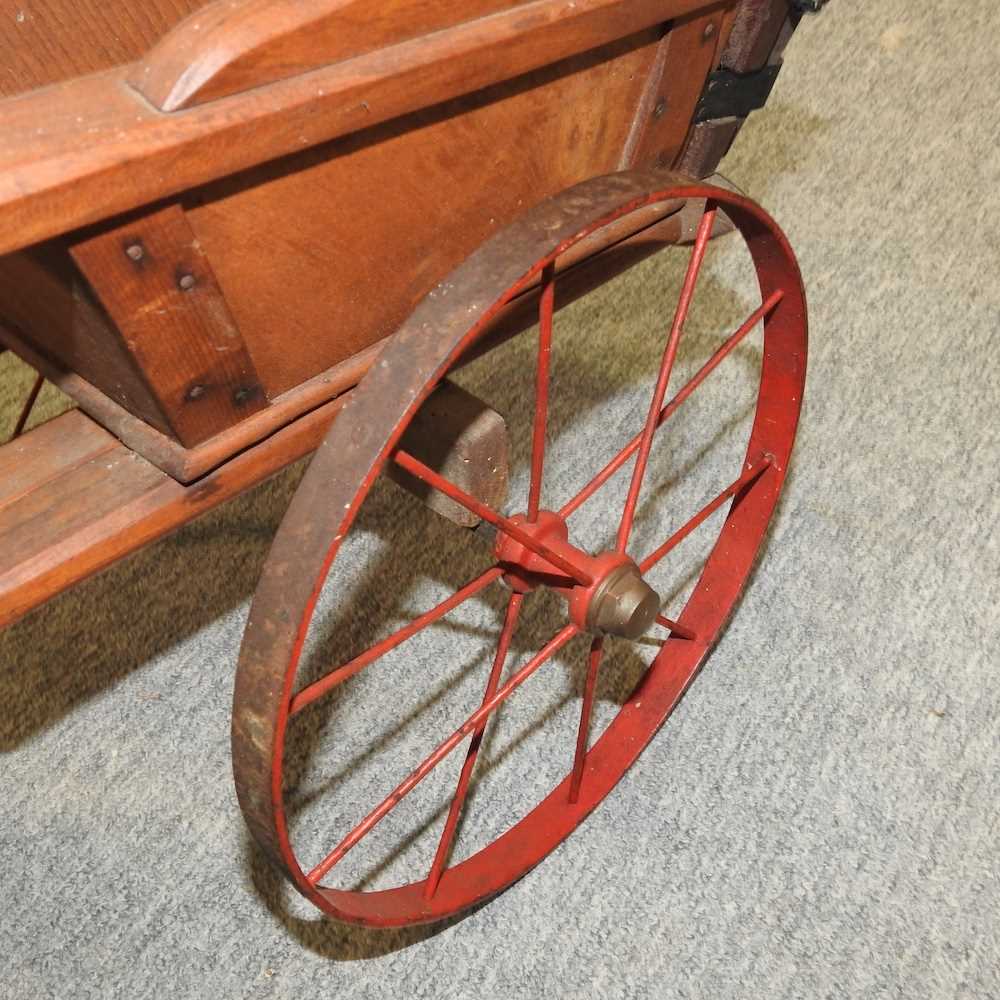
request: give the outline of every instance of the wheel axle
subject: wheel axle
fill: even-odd
[[[571,621],[581,630],[593,633],[611,634],[633,639],[641,637],[654,622],[660,610],[660,597],[644,579],[638,566],[624,553],[608,551],[593,556],[569,542],[567,521],[556,512],[541,510],[534,521],[529,522],[526,515],[518,515],[510,519],[523,532],[579,571],[579,576],[590,580],[586,584],[570,579],[556,565],[504,532],[498,532],[495,547],[496,556],[504,570],[504,581],[516,592],[525,593],[544,585],[558,593],[567,601]]]

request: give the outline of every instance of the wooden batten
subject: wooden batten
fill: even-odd
[[[162,435],[170,434],[169,423],[142,376],[135,359],[78,272],[65,249],[55,244],[0,257],[0,334],[7,346],[51,379],[56,372],[71,372],[107,398],[109,404],[136,417]]]
[[[207,257],[179,206],[174,205],[73,244],[69,252],[113,321],[173,433],[184,446],[194,446],[266,407],[267,401],[252,360],[224,298]]]
[[[650,166],[670,167],[676,165],[688,134],[688,126],[708,74],[716,63],[731,22],[731,8],[717,7],[675,20],[662,40],[655,65],[621,163],[622,170]]]

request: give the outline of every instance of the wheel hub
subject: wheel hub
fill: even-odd
[[[498,532],[495,549],[497,558],[505,570],[504,579],[512,589],[524,594],[544,584],[567,600],[570,619],[582,630],[616,635],[631,639],[639,638],[650,628],[660,611],[660,596],[643,578],[638,566],[624,553],[609,550],[593,556],[569,542],[567,522],[554,511],[540,511],[536,520],[530,524],[524,514],[510,518],[521,530],[578,571],[578,579],[572,579],[544,556],[503,532]]]

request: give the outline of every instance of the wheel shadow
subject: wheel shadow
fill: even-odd
[[[0,700],[6,708],[0,719],[0,750],[12,750],[148,662],[246,601],[258,576],[273,533],[298,480],[301,468],[290,470],[51,603],[0,635]],[[249,838],[246,859],[252,886],[276,919],[306,947],[331,959],[348,961],[388,954],[443,932],[461,918],[399,931],[373,931],[296,917],[287,904],[287,887]],[[608,354],[594,349],[600,338],[592,331],[573,344],[572,402],[554,407],[550,447],[555,451],[566,432],[639,378],[659,349],[639,348],[633,338],[615,338],[609,375]],[[363,616],[333,618],[323,624],[320,646],[369,646],[391,620],[407,609],[385,599],[384,580],[391,571],[397,594],[411,592],[426,569],[398,554],[374,560],[370,572],[356,581],[353,596],[368,609]],[[566,679],[566,694],[497,750],[493,731],[489,729],[471,796],[480,783],[577,696],[585,667],[580,656],[574,666],[559,660]],[[342,708],[340,691],[323,704],[328,714],[309,713],[302,742],[290,759],[289,783],[294,787]],[[598,698],[618,701],[627,696],[647,666],[638,655],[619,663],[614,681],[603,671]],[[436,581],[455,590],[485,565],[468,551],[432,570]],[[678,364],[706,357],[709,326],[716,343],[720,329],[732,329],[731,323],[712,324],[710,317],[682,341]],[[417,706],[407,724],[414,724],[437,705],[450,688],[482,664],[466,663]],[[646,340],[670,321],[647,308],[619,319],[642,323]],[[513,438],[526,439],[531,417],[522,395],[509,417]],[[517,653],[532,652],[550,619],[542,615],[514,646]],[[736,314],[737,297],[706,274],[701,281],[700,297],[722,296]],[[481,598],[491,606],[498,630],[503,610],[502,593],[493,588]],[[447,800],[415,834],[421,835],[444,818]],[[757,365],[757,356],[736,351],[729,363]],[[684,265],[681,258],[669,275],[676,280]],[[427,545],[427,536],[416,533],[412,543]],[[595,314],[583,312],[578,321],[585,323]]]

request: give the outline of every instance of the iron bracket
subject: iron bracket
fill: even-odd
[[[695,112],[693,123],[697,124],[716,119],[733,117],[744,118],[752,111],[763,107],[770,93],[781,67],[779,62],[749,73],[742,74],[722,69],[713,71],[710,75]]]

